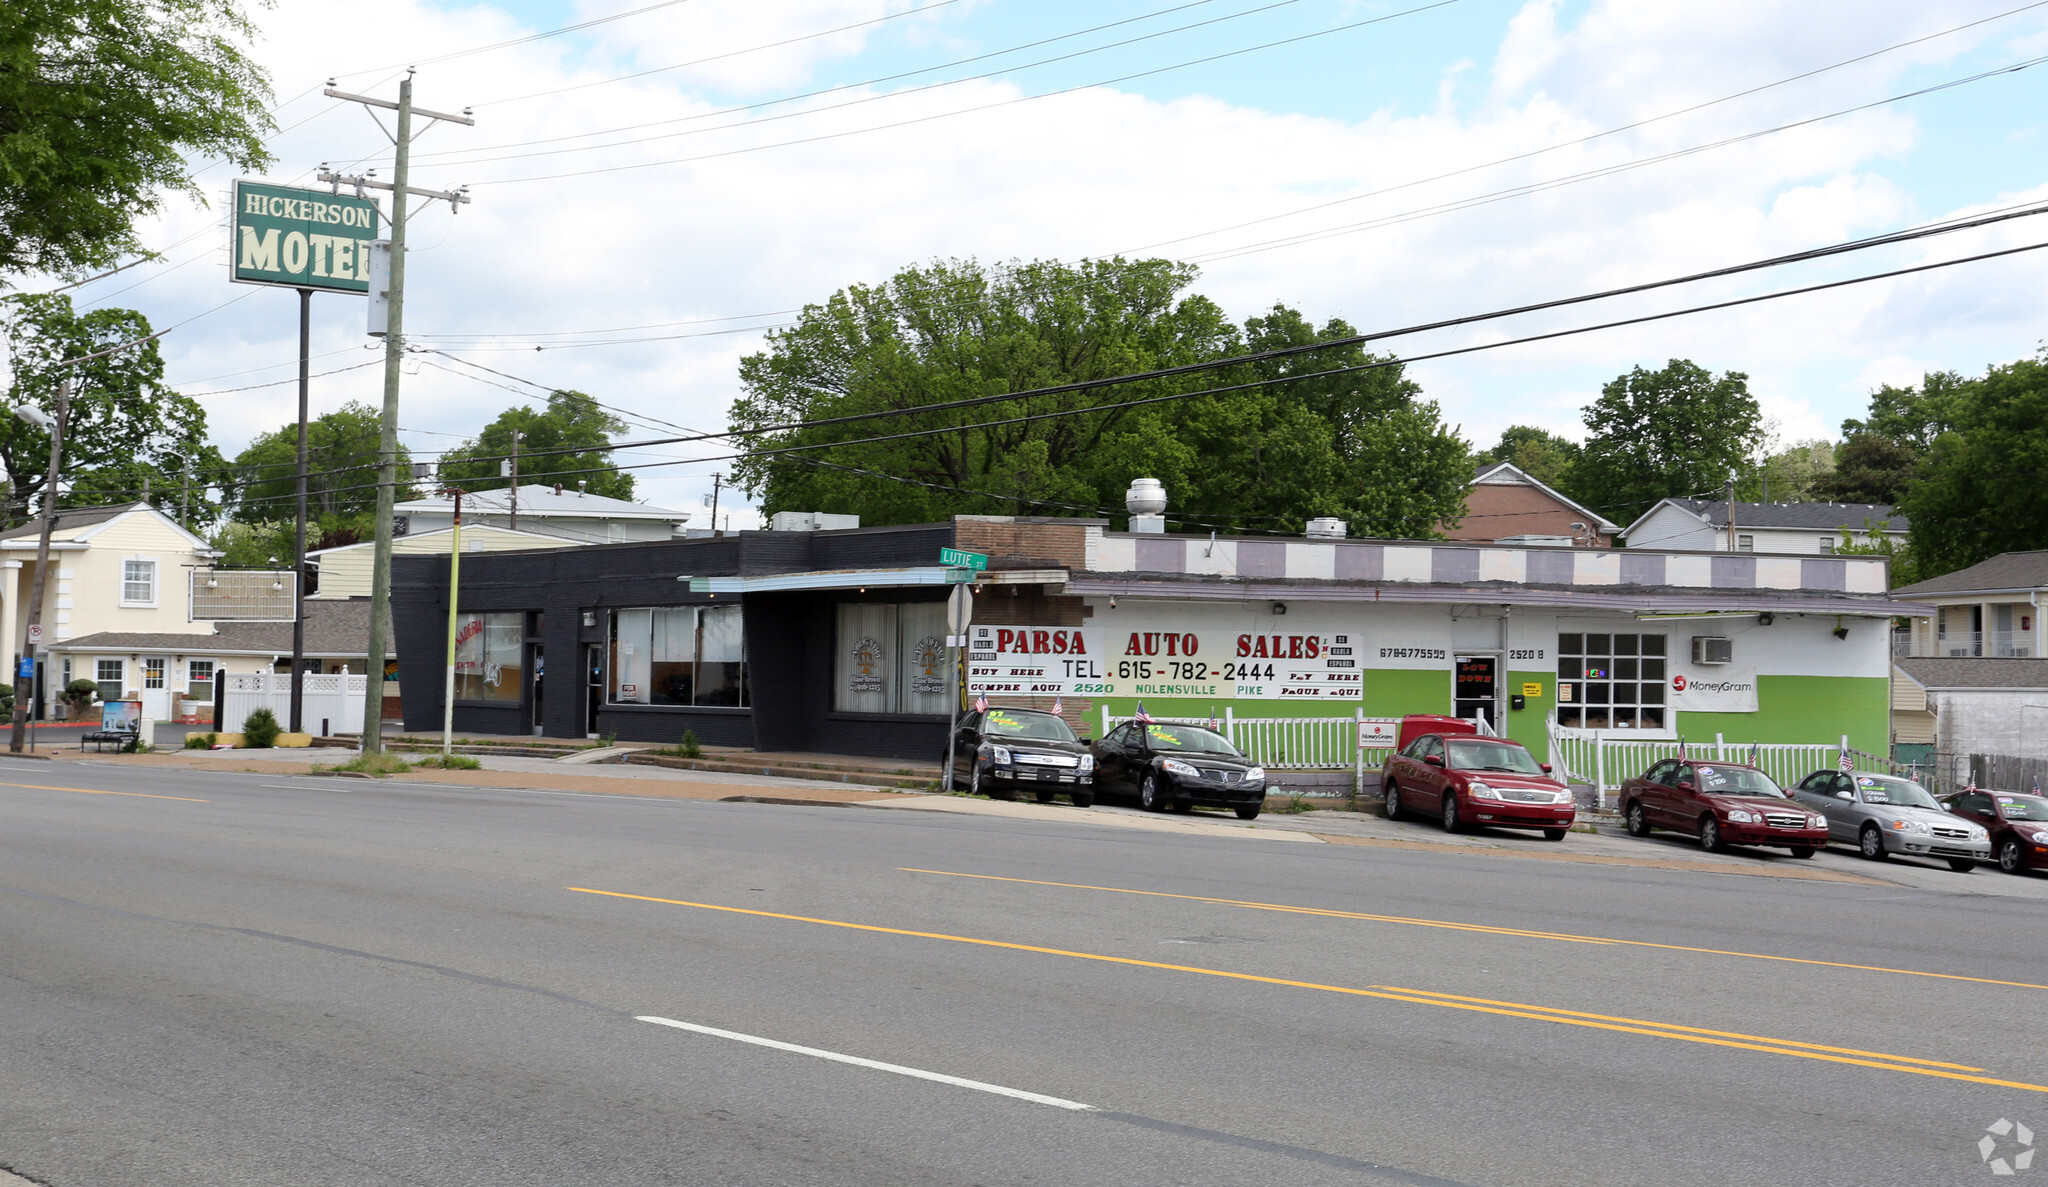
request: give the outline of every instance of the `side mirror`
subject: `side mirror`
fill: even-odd
[[[1839,791],[1834,794],[1840,800],[1853,802],[1855,797],[1852,793],[1845,791]]]
[[[1095,743],[1093,739],[1086,737],[1079,738],[1079,743],[1085,746],[1091,746]]]
[[[1443,758],[1433,754],[1424,757],[1423,761],[1427,765],[1438,768],[1443,768],[1445,763]]]
[[[1548,763],[1539,764],[1541,770],[1546,774],[1552,773],[1553,769],[1552,764]]]
[[[1685,792],[1692,792],[1696,790],[1694,782],[1688,781],[1682,781],[1675,785],[1677,790]]]

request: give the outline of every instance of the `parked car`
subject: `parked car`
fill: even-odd
[[[1991,842],[1985,829],[1950,813],[1915,781],[1888,775],[1821,770],[1808,775],[1793,792],[1795,800],[1826,815],[1832,842],[1855,845],[1865,859],[1882,860],[1892,853],[1942,858],[1957,872],[1968,872],[1991,857]]]
[[[997,799],[1013,799],[1020,790],[1032,793],[1040,803],[1051,803],[1059,793],[1067,793],[1076,807],[1090,807],[1095,796],[1095,758],[1060,717],[1045,711],[1001,708],[965,713],[955,729],[953,770],[949,773],[949,790],[958,788],[964,779],[967,790]]]
[[[1991,847],[2000,868],[2015,875],[2034,868],[2048,868],[2048,798],[2037,795],[1987,791],[1967,790],[1940,798],[1940,802],[1957,815],[1982,827],[1988,832]]]
[[[1827,819],[1788,797],[1764,771],[1748,765],[1671,759],[1656,763],[1644,775],[1624,781],[1619,796],[1628,833],[1642,838],[1658,828],[1693,834],[1705,849],[1716,852],[1729,844],[1786,848],[1795,858],[1811,858],[1829,839]]]
[[[1471,826],[1540,828],[1548,841],[1561,841],[1576,818],[1573,798],[1566,784],[1550,776],[1550,765],[1538,763],[1525,747],[1512,740],[1474,735],[1429,733],[1416,738],[1383,763],[1381,785],[1388,819],[1398,819],[1410,809],[1435,817],[1449,833]]]
[[[1230,808],[1242,819],[1253,820],[1260,814],[1266,794],[1266,771],[1219,733],[1193,725],[1133,721],[1117,727],[1094,745],[1098,785],[1103,792],[1135,796],[1144,810],[1189,812],[1196,806]]]

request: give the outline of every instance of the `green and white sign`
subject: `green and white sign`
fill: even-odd
[[[369,293],[370,251],[366,244],[380,237],[381,213],[375,200],[349,195],[242,180],[235,183],[234,198],[232,281],[357,294]]]
[[[940,565],[961,567],[977,571],[986,570],[989,559],[987,555],[943,546],[940,550]]]

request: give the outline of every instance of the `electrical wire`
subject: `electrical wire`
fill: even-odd
[[[355,77],[385,70],[406,68],[438,63],[526,44],[603,25],[686,3],[688,0],[659,0],[653,4],[603,17],[583,21],[540,32],[440,55],[335,74],[337,78]]]

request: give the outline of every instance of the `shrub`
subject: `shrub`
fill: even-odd
[[[66,685],[60,695],[60,699],[70,710],[73,721],[83,719],[99,697],[99,687],[94,681],[82,679],[75,679]]]
[[[214,745],[215,734],[194,732],[186,734],[182,748],[189,750],[208,750]]]
[[[416,768],[432,768],[456,770],[481,770],[481,764],[479,760],[471,756],[452,754],[446,756],[435,755],[412,764]]]
[[[355,758],[327,769],[383,776],[404,773],[413,768],[404,758],[394,754],[381,753],[359,753]]]
[[[693,758],[702,758],[701,744],[694,730],[686,729],[682,735],[677,747],[677,751],[682,757]]]
[[[259,708],[248,715],[243,726],[244,744],[247,748],[273,748],[282,729],[273,712],[267,708]]]

